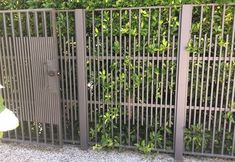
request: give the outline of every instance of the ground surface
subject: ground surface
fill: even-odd
[[[84,162],[125,162],[136,162],[141,161],[145,162],[149,161],[160,162],[174,162],[172,155],[162,154],[153,154],[146,156],[133,151],[127,151],[129,150],[121,151],[97,151],[91,150],[85,151],[78,148],[74,146],[66,145],[62,148],[50,146],[41,146],[33,145],[19,144],[15,144],[9,143],[11,144],[0,143],[0,162]],[[213,158],[185,157],[184,161],[189,162],[205,161],[214,162],[224,162],[229,160],[217,159]]]

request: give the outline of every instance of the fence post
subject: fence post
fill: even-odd
[[[52,9],[51,14],[52,30],[52,37],[53,35],[55,42],[56,40],[55,46],[56,44],[55,49],[56,51],[58,48],[57,38],[56,27],[56,9]],[[58,128],[59,140],[59,144],[62,148],[63,142],[63,135],[62,124],[63,126],[62,117],[62,108],[60,106],[60,108],[59,125],[58,123],[59,127]],[[59,106],[61,102],[60,101],[62,100],[59,100]],[[57,60],[59,60],[58,57]]]
[[[86,24],[85,17],[85,10],[83,9],[76,9],[75,12],[75,20],[76,42],[77,68],[78,89],[78,98],[79,114],[80,134],[80,140],[81,148],[83,149],[87,149],[88,147],[88,110],[87,101],[86,72],[86,33],[85,22]]]
[[[188,43],[190,39],[191,34],[190,34],[192,19],[192,5],[183,5],[180,17],[180,23],[179,42],[179,46],[177,60],[177,81],[176,102],[176,114],[175,118],[176,123],[175,128],[175,145],[174,149],[175,153],[175,160],[183,160],[184,144],[184,134],[185,118],[185,114],[187,103],[187,97],[188,75],[189,57],[189,53],[186,49]]]

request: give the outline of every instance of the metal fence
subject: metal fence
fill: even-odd
[[[42,10],[5,11],[0,11],[1,23],[0,37],[1,41],[0,48],[1,59],[0,63],[1,73],[1,83],[5,85],[6,89],[3,91],[3,95],[6,100],[5,105],[15,112],[19,118],[20,122],[20,127],[14,131],[8,132],[6,135],[6,140],[21,141],[31,141],[49,143],[62,143],[62,128],[60,124],[61,120],[59,81],[53,74],[48,72],[58,71],[59,69],[57,62],[57,41],[55,21],[55,14],[53,10]]]
[[[78,144],[83,148],[95,144],[107,145],[111,143],[119,147],[136,148],[136,144],[140,144],[144,141],[146,145],[152,142],[154,150],[163,152],[174,153],[177,160],[181,159],[183,154],[187,154],[234,158],[235,135],[234,122],[234,92],[235,88],[234,53],[235,16],[234,5],[208,5],[161,6],[153,7],[96,9],[91,11],[81,9],[73,10],[58,10],[48,9],[5,11],[0,11],[0,34],[1,38],[0,51],[0,81],[6,88],[3,92],[6,106],[15,112],[20,119],[20,128],[5,134],[4,141],[27,141],[31,142],[59,144],[65,143]],[[57,105],[61,102],[61,107]],[[60,82],[60,86],[56,83]]]

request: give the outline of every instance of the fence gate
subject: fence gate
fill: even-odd
[[[3,96],[5,100],[5,105],[10,109],[16,113],[20,121],[20,128],[19,128],[13,132],[9,132],[5,135],[4,140],[39,142],[56,144],[57,143],[62,144],[60,101],[60,95],[58,71],[59,72],[57,48],[57,41],[55,23],[55,11],[48,9],[46,10],[28,10],[6,11],[0,11],[0,82],[6,87],[3,91]]]

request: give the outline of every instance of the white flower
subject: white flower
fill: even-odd
[[[19,121],[18,119],[12,111],[6,108],[0,113],[0,131],[7,131],[12,130],[18,127],[19,125]]]
[[[90,82],[87,84],[88,88],[93,89],[93,82]]]
[[[5,87],[0,84],[0,89],[5,88]]]

